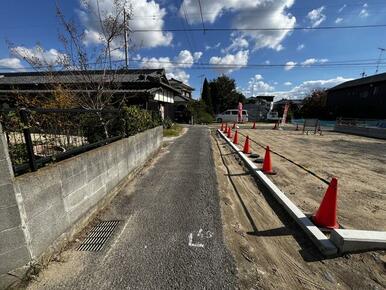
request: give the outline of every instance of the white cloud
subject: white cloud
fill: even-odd
[[[132,8],[132,14],[135,16],[129,22],[129,26],[131,30],[155,30],[157,31],[145,32],[138,32],[130,34],[131,44],[132,46],[150,48],[160,46],[166,46],[170,45],[173,38],[171,33],[162,31],[164,24],[164,19],[167,13],[165,8],[161,8],[160,5],[153,0],[138,0],[134,1],[128,1],[127,6],[127,12]],[[81,21],[85,27],[84,34],[84,43],[88,45],[93,44],[100,44],[103,38],[98,17],[97,1],[89,0],[79,0],[81,4],[81,8],[78,12]],[[100,10],[102,15],[107,15],[113,12],[114,8],[114,0],[99,0]],[[122,47],[120,43],[115,43],[114,47]],[[157,15],[157,17],[147,17],[150,15]],[[119,42],[123,43],[122,38]]]
[[[253,84],[254,91],[255,93],[259,93],[270,92],[274,90],[274,87],[263,81],[258,81]]]
[[[241,68],[247,65],[249,56],[249,50],[241,50],[235,54],[228,54],[222,57],[215,56],[210,58],[209,63],[213,65],[216,70],[223,72],[231,73],[233,71]]]
[[[175,64],[179,67],[188,68],[192,66],[194,62],[198,61],[201,57],[202,56],[202,52],[195,52],[192,56],[192,54],[190,51],[186,50],[182,50],[176,58],[175,56],[175,62],[178,64]]]
[[[345,3],[338,11],[338,13],[341,13],[347,6]]]
[[[322,13],[325,9],[325,7],[324,6],[319,7],[321,8],[311,10],[307,15],[306,17],[308,18],[311,24],[311,27],[316,27],[326,20],[326,15]]]
[[[255,80],[262,80],[263,78],[264,77],[260,74],[256,74],[254,77]]]
[[[21,46],[14,47],[10,49],[12,54],[16,57],[20,59],[25,59],[31,61],[35,65],[41,65],[46,66],[44,65],[50,66],[60,64],[68,64],[68,56],[62,53],[55,49],[44,50],[41,46],[36,45],[35,47],[29,48]]]
[[[192,54],[189,50],[182,50],[179,54],[172,59],[168,57],[161,57],[157,58],[153,57],[152,58],[142,57],[140,66],[143,68],[164,68],[167,74],[167,78],[174,78],[189,84],[190,75],[186,73],[183,69],[192,67],[193,64],[199,60],[202,55],[202,52],[196,52]]]
[[[360,17],[365,18],[369,16],[368,9],[367,11],[368,6],[366,2],[362,7],[362,8],[359,14]]]
[[[177,69],[176,70],[170,71],[166,73],[167,78],[169,79],[173,78],[183,82],[186,84],[189,84],[190,75],[183,70]]]
[[[304,44],[300,44],[299,46],[298,44],[297,50],[299,51],[304,49],[305,45]]]
[[[218,42],[218,43],[212,46],[208,45],[205,46],[205,50],[215,49],[220,47],[221,43],[222,42]]]
[[[268,83],[264,82],[263,80],[263,76],[259,74],[254,75],[256,76],[250,78],[247,89],[243,90],[240,91],[247,96],[251,96],[260,95],[270,94],[275,88]]]
[[[337,19],[336,17],[335,23],[338,24],[342,22],[343,20],[343,18],[339,17]]]
[[[137,61],[141,60],[141,55],[140,54],[136,54],[132,59],[135,61]]]
[[[299,85],[294,87],[288,91],[280,91],[272,92],[272,95],[274,95],[278,98],[301,99],[308,95],[312,90],[320,88],[327,89],[347,81],[352,80],[351,78],[346,78],[339,76],[337,77],[332,79],[322,80],[313,80],[305,81]]]
[[[226,48],[221,50],[222,53],[226,53],[230,51],[232,52],[244,49],[247,49],[249,46],[249,42],[245,39],[243,35],[236,36],[233,32],[231,35],[231,44],[227,47]]]
[[[291,86],[292,84],[292,82],[288,81],[283,84],[286,86]]]
[[[297,63],[292,61],[290,61],[286,63],[284,68],[287,72],[288,71],[292,69],[296,66]]]
[[[296,22],[296,18],[286,10],[294,4],[294,0],[237,0],[201,0],[201,5],[204,11],[208,11],[208,13],[203,13],[203,18],[205,22],[213,23],[225,13],[232,13],[232,27],[246,29],[259,27],[266,28],[275,28],[286,27],[291,28],[288,30],[245,31],[240,34],[245,38],[248,37],[250,41],[254,43],[254,49],[266,48],[270,48],[278,51],[283,49],[281,42],[291,33],[291,29],[295,26]],[[184,0],[180,8],[180,13],[182,17],[184,9],[189,12],[189,20],[193,23],[201,23],[200,9],[198,1],[194,0]],[[245,46],[237,49],[245,49]]]
[[[194,61],[196,62],[197,61],[202,57],[203,53],[201,52],[195,52],[193,56]]]
[[[300,64],[304,66],[308,66],[318,63],[324,63],[328,61],[328,59],[320,59],[311,58],[307,59]]]
[[[2,58],[4,59],[0,59],[0,70],[5,69],[19,70],[23,69],[23,65],[21,63],[20,59],[16,58]]]

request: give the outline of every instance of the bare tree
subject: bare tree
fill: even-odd
[[[62,29],[59,33],[59,38],[63,46],[62,50],[55,62],[49,61],[43,57],[39,57],[26,51],[18,50],[13,46],[10,47],[11,52],[24,59],[33,68],[37,71],[42,72],[48,81],[46,83],[47,90],[52,92],[52,96],[59,95],[64,95],[74,100],[74,106],[80,107],[89,110],[101,111],[109,106],[120,106],[124,101],[124,99],[115,97],[119,88],[119,80],[117,80],[117,71],[121,68],[119,64],[113,65],[112,56],[112,52],[116,50],[128,49],[127,42],[123,41],[129,29],[126,19],[130,19],[132,12],[132,8],[126,4],[126,0],[113,0],[113,6],[111,11],[104,11],[100,9],[99,0],[96,0],[97,8],[94,12],[89,6],[89,1],[84,0],[82,5],[97,17],[100,27],[99,26],[101,44],[92,49],[84,44],[84,29],[74,21],[66,18],[58,2],[56,4],[56,14]],[[102,114],[97,112],[101,122],[105,125],[105,129],[106,137],[108,137],[107,126],[103,121]],[[44,49],[38,44],[34,49],[43,53]],[[61,70],[65,70],[66,74],[57,72]]]

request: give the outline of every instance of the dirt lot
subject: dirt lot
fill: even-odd
[[[363,137],[325,131],[322,135],[303,135],[301,131],[295,131],[293,126],[289,125],[282,131],[272,129],[272,124],[257,124],[257,129],[252,130],[250,125],[242,125],[239,131],[243,134],[249,135],[251,139],[263,145],[269,145],[271,150],[279,153],[289,159],[305,167],[324,179],[331,180],[332,175],[338,178],[339,193],[338,200],[338,221],[344,228],[376,230],[386,231],[386,141]],[[290,197],[290,199],[306,213],[313,213],[318,207],[326,189],[327,185],[318,179],[297,166],[274,154],[271,154],[274,169],[278,174],[270,177],[277,186]],[[253,151],[264,157],[264,149],[252,142],[251,146]],[[245,137],[241,136],[242,143]]]
[[[220,191],[221,205],[225,240],[235,259],[237,265],[240,284],[240,288],[245,289],[386,289],[386,256],[384,251],[346,255],[342,257],[331,259],[324,259],[297,225],[291,220],[280,206],[248,172],[221,138],[213,137],[213,149]]]

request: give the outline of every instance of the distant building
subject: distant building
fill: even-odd
[[[258,121],[265,120],[267,119],[267,115],[272,109],[274,96],[257,96],[246,99],[244,106],[244,109],[248,111],[249,120],[252,121]]]
[[[386,73],[385,73],[375,75],[345,82],[330,89],[327,92],[326,108],[331,117],[365,118],[376,119],[386,119]]]
[[[169,79],[169,83],[176,89],[181,93],[175,97],[174,100],[175,100],[174,107],[173,119],[177,122],[185,123],[189,123],[190,119],[191,119],[191,115],[187,108],[189,103],[192,99],[192,93],[195,89],[186,84],[181,81],[171,78],[173,79]]]
[[[275,111],[279,113],[279,116],[282,116],[284,109],[285,105],[288,103],[289,103],[291,111],[296,112],[300,110],[303,104],[303,100],[301,99],[282,99],[273,103],[273,111]]]
[[[91,70],[86,72],[78,71],[34,72],[0,73],[0,108],[9,107],[13,107],[16,105],[15,96],[20,95],[27,96],[31,98],[50,97],[60,85],[65,85],[66,90],[74,94],[94,94],[98,93],[96,84],[104,83],[104,93],[113,94],[115,99],[123,100],[127,105],[136,105],[149,110],[157,111],[165,116],[172,117],[174,109],[173,106],[175,99],[182,93],[168,82],[164,69],[123,69],[121,70],[111,70],[104,72],[101,70]]]

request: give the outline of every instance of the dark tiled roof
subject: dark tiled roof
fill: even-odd
[[[170,84],[175,87],[179,89],[182,88],[186,89],[187,90],[194,91],[195,89],[186,84],[181,81],[177,80],[173,78],[169,79]]]
[[[48,72],[28,72],[6,73],[0,73],[0,85],[5,84],[9,85],[28,84],[39,84],[62,83],[64,84],[91,82],[100,82],[103,78],[107,82],[167,82],[166,85],[170,85],[165,76],[165,71],[162,69],[132,69],[128,70],[114,70],[106,71],[104,75],[102,70],[91,70],[87,72],[87,74],[77,71],[61,71],[46,73]]]
[[[273,103],[275,104],[273,105],[280,105],[288,103],[298,104],[302,104],[303,103],[303,99],[282,99]]]
[[[104,89],[103,92],[108,93],[149,93],[151,94],[163,89],[159,86],[147,89]],[[25,94],[47,93],[51,93],[55,90],[48,90],[50,89],[44,90],[14,90],[16,89],[10,90],[2,90],[0,89],[0,95],[2,94],[1,93],[14,94],[22,93]],[[94,89],[69,89],[68,92],[79,93],[94,93],[99,91],[95,89]]]
[[[345,82],[338,85],[334,87],[329,89],[328,91],[332,91],[346,88],[364,85],[368,84],[373,83],[379,82],[386,81],[386,73],[381,73],[383,74],[379,74],[361,78]]]
[[[149,84],[156,88],[162,87],[170,89],[176,93],[180,93],[178,89],[170,85],[169,81],[166,77],[164,69],[129,69],[127,70],[108,70],[104,72],[100,70],[93,70],[87,71],[87,74],[81,71],[71,71],[41,72],[28,72],[6,73],[0,73],[0,89],[4,86],[12,86],[13,90],[17,90],[19,85],[39,85],[62,84],[81,84],[94,83],[98,84],[102,81],[109,84],[118,83],[129,83],[133,86],[139,89],[143,88],[142,84]],[[38,87],[37,90],[42,91]]]

